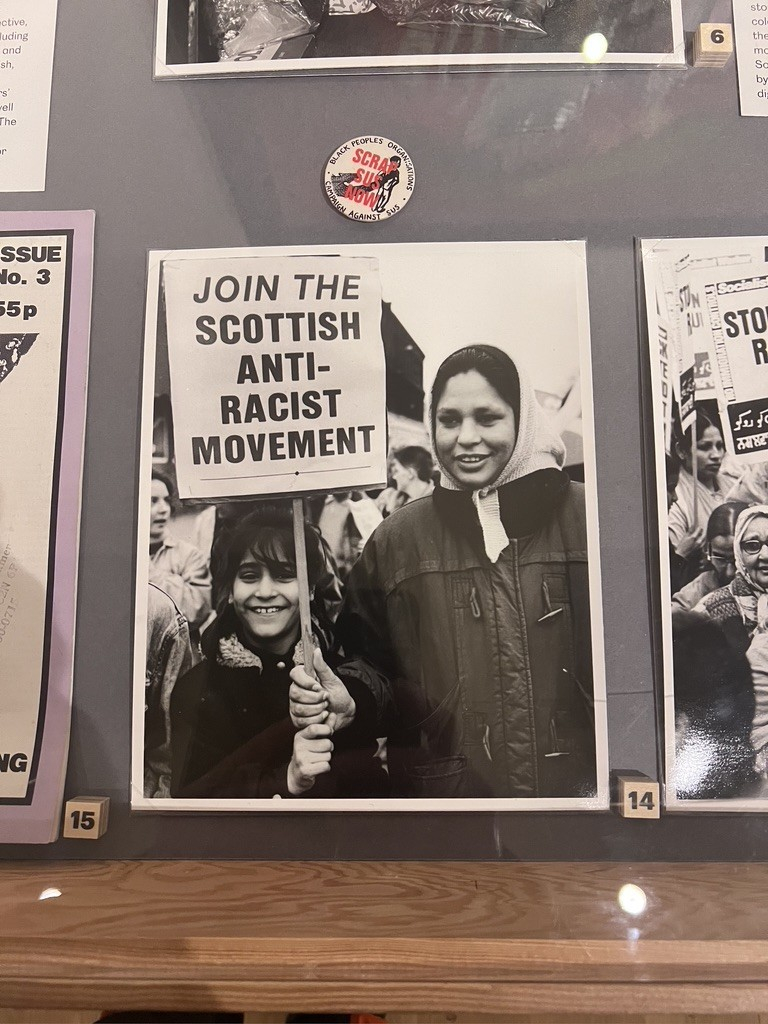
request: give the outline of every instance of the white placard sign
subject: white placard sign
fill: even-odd
[[[726,448],[734,456],[750,463],[768,460],[768,275],[739,276],[737,268],[722,268],[718,272],[700,271],[699,287],[703,286],[707,304],[712,340],[713,365],[715,369],[720,411]]]
[[[176,463],[180,496],[201,498],[300,493],[378,486],[386,480],[385,360],[381,330],[381,290],[376,259],[356,257],[251,257],[168,261],[164,267]]]
[[[0,192],[45,191],[51,86],[57,9],[57,0],[0,0]]]

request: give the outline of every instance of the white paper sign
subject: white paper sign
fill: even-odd
[[[722,268],[716,274],[700,270],[699,286],[704,285],[712,338],[713,365],[717,383],[718,398],[726,448],[734,456],[748,462],[768,460],[768,275],[738,276],[734,268]]]
[[[386,480],[385,360],[381,332],[381,293],[377,261],[368,257],[261,257],[167,261],[164,270],[176,462],[180,497],[200,498],[299,493],[379,486]]]
[[[741,114],[745,116],[768,116],[768,0],[733,0],[734,40],[736,50]]]
[[[0,0],[0,192],[41,191],[45,189],[51,85],[57,9],[57,0]]]

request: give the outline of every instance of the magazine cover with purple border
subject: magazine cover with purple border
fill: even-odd
[[[91,301],[94,215],[91,211],[0,213],[0,407],[3,413],[3,441],[0,459],[0,842],[45,843],[57,837],[67,759],[71,710],[82,471]]]

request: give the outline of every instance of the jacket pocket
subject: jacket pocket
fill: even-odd
[[[434,759],[425,763],[411,765],[407,771],[410,794],[413,798],[457,798],[465,796],[467,772],[467,758],[462,753],[446,757]]]

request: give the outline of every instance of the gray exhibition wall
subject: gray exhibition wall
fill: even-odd
[[[129,811],[131,648],[137,436],[146,257],[147,249],[276,244],[587,238],[592,335],[611,764],[656,774],[656,729],[642,457],[647,430],[642,418],[634,237],[768,233],[765,123],[739,116],[734,61],[724,69],[529,71],[152,82],[153,5],[63,0],[59,14],[46,193],[5,196],[7,209],[96,209],[96,252],[72,737],[66,795],[108,794],[112,801],[109,832],[97,843],[59,842],[47,848],[4,847],[2,856],[60,858],[212,857],[301,858],[739,859],[765,856],[763,816],[678,815],[643,824],[601,814],[423,814],[137,815]],[[366,226],[342,219],[324,199],[321,171],[335,145],[360,133],[378,133],[403,143],[416,163],[417,190],[406,211],[391,221]],[[727,20],[726,3],[686,0],[684,14],[687,32],[701,21]]]

